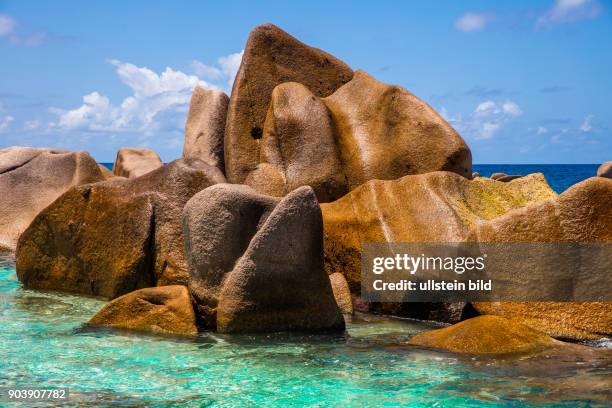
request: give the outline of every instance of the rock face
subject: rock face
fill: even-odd
[[[501,217],[477,225],[471,233],[469,239],[484,242],[573,242],[608,243],[612,242],[612,207],[610,203],[612,195],[612,179],[593,177],[571,187],[559,196],[509,212]],[[513,317],[536,329],[555,337],[578,339],[592,339],[612,335],[612,302],[522,302],[478,302],[473,305],[481,313]]]
[[[260,165],[247,176],[245,183],[263,193],[280,196],[300,186],[309,185],[313,187],[320,202],[334,201],[365,182],[374,179],[391,180],[410,174],[417,174],[446,169],[470,179],[472,172],[471,153],[464,141],[445,120],[428,105],[404,89],[380,83],[363,71],[357,71],[352,80],[326,98],[319,98],[304,85],[296,83],[284,83],[274,88],[260,145]]]
[[[183,206],[194,194],[211,185],[225,180],[218,169],[197,160],[178,160],[136,179],[116,179],[71,189],[38,215],[21,237],[17,247],[16,262],[17,275],[26,288],[58,290],[113,298],[143,287],[179,284],[186,284],[188,279],[187,266],[183,252],[182,221]]]
[[[360,281],[361,242],[462,242],[466,240],[473,226],[480,222],[494,218],[512,209],[525,206],[530,203],[556,197],[541,174],[534,174],[503,184],[484,178],[469,180],[452,172],[433,172],[424,174],[407,176],[393,181],[374,180],[366,183],[335,202],[321,205],[324,220],[326,269],[328,273],[340,272],[344,274],[353,293],[359,293]]]
[[[344,329],[344,321],[334,299],[329,279],[323,269],[322,224],[320,209],[313,191],[310,187],[302,187],[279,199],[258,194],[247,186],[220,184],[209,188],[194,196],[185,207],[184,214],[185,246],[191,273],[189,287],[197,306],[197,311],[207,327],[226,333],[285,331],[335,331]]]
[[[146,148],[133,148],[126,147],[119,149],[113,168],[113,173],[117,176],[129,178],[135,178],[150,172],[163,166],[163,164],[159,156],[153,150]]]
[[[324,97],[331,94],[341,86],[351,80],[353,72],[346,64],[324,51],[307,46],[272,24],[266,24],[253,29],[247,42],[239,71],[234,82],[228,111],[225,138],[225,158],[227,179],[233,183],[243,183],[249,173],[253,171],[260,162],[260,140],[263,135],[264,123],[274,87],[285,82],[297,82],[306,86],[315,96]]]
[[[506,182],[522,177],[521,175],[510,175],[503,173],[493,173],[490,178],[494,180],[502,182]]]
[[[197,334],[196,318],[193,309],[189,292],[185,286],[175,285],[141,289],[131,292],[116,299],[107,304],[90,320],[89,324],[96,326],[107,326],[115,328],[161,333],[193,335]]]
[[[562,346],[563,344],[542,333],[532,329],[514,320],[496,316],[479,316],[445,328],[419,333],[410,340],[409,344],[460,353],[485,354],[521,353],[538,351],[552,347]]]
[[[597,176],[599,177],[612,178],[612,160],[608,162],[604,163],[598,168],[597,172]]]
[[[353,305],[351,293],[348,284],[346,280],[342,274],[337,272],[330,275],[329,276],[334,296],[337,304],[343,314],[353,315]]]
[[[104,179],[107,180],[111,179],[115,177],[116,177],[114,173],[105,166],[101,164],[98,164],[98,166],[102,174]]]
[[[203,161],[224,171],[224,135],[229,97],[224,93],[217,90],[207,90],[197,85],[192,94],[188,116],[185,126],[185,140],[183,154],[183,158],[188,158],[199,159]]]
[[[417,174],[440,170],[451,171],[470,179],[472,172],[472,163],[471,152],[463,140],[449,124],[428,105],[403,88],[382,83],[362,71],[357,71],[350,82],[325,99],[326,104],[330,111],[338,133],[338,143],[345,174],[351,190],[371,179],[392,180],[410,174]]]
[[[0,194],[2,198],[0,202],[0,248],[14,250],[20,235],[28,226],[37,214],[70,188],[79,185],[103,180],[103,176],[94,159],[87,152],[23,147],[10,147],[0,151]]]
[[[274,89],[264,127],[263,137],[260,144],[260,163],[255,171],[251,172],[245,182],[261,193],[276,196],[282,196],[301,186],[308,185],[313,188],[320,202],[334,201],[348,192],[348,186],[341,163],[341,159],[334,133],[334,126],[331,116],[322,100],[309,91],[306,86],[294,82],[281,84]]]

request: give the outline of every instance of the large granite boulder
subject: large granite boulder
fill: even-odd
[[[103,176],[95,160],[87,152],[23,147],[10,147],[0,151],[0,194],[2,198],[0,202],[0,248],[14,250],[20,235],[28,226],[37,214],[70,188],[78,185],[104,180]]]
[[[513,209],[556,196],[541,174],[534,174],[506,183],[499,183],[487,178],[468,179],[452,172],[432,172],[426,174],[406,176],[398,180],[388,181],[375,180],[365,183],[337,201],[321,205],[324,221],[326,270],[330,273],[339,272],[344,274],[353,293],[359,293],[361,278],[361,242],[408,242],[412,243],[435,242],[462,242],[466,240],[471,230],[477,223],[495,218]]]
[[[604,163],[598,168],[597,173],[596,173],[598,177],[612,178],[612,160],[608,162]]]
[[[163,166],[163,164],[160,158],[155,151],[147,148],[138,148],[124,147],[118,150],[116,159],[113,166],[113,173],[117,176],[129,178],[134,178],[139,177]]]
[[[457,132],[437,113],[428,105],[403,88],[379,82],[363,71],[357,71],[352,80],[324,100],[331,113],[335,127],[338,131],[337,140],[346,177],[351,190],[371,179],[392,180],[410,174],[417,174],[440,170],[455,172],[467,178],[471,178],[472,170],[472,159],[470,150]]]
[[[419,346],[460,353],[481,354],[531,353],[551,348],[563,346],[565,344],[514,320],[496,316],[479,316],[447,327],[420,333],[410,339],[409,344]]]
[[[185,138],[183,154],[184,158],[200,159],[212,166],[218,167],[223,172],[224,170],[224,136],[228,104],[229,104],[229,99],[227,95],[221,91],[215,90],[207,90],[197,85],[192,94],[187,120],[185,126]]]
[[[182,212],[184,204],[196,193],[213,184],[226,181],[218,169],[198,160],[178,160],[138,178],[132,179],[115,179],[71,189],[38,215],[21,237],[17,246],[16,263],[17,275],[26,288],[58,290],[113,298],[143,287],[179,284],[186,284],[188,279],[187,266],[183,250],[182,225]]]
[[[305,86],[298,83],[292,82],[279,85],[273,91],[260,145],[260,165],[246,177],[245,183],[262,193],[275,196],[282,196],[301,186],[308,185],[313,188],[320,202],[334,201],[348,192],[348,185],[342,166],[340,152],[335,136],[334,125],[329,112],[322,99],[317,97]]]
[[[353,72],[346,64],[324,51],[307,46],[272,24],[264,24],[253,29],[247,42],[241,64],[234,82],[228,110],[225,137],[225,161],[228,180],[233,183],[243,183],[249,173],[253,171],[260,162],[260,140],[263,135],[264,122],[268,111],[273,90],[277,85],[287,82],[297,82],[305,85],[315,96],[322,97],[330,95],[341,86],[351,80]]]
[[[296,83],[285,83],[277,86],[273,91],[260,145],[260,165],[246,177],[245,183],[265,194],[281,196],[300,186],[309,185],[314,188],[320,203],[333,201],[371,179],[391,180],[410,174],[417,174],[440,170],[451,171],[471,179],[472,170],[471,153],[464,141],[450,125],[428,105],[401,87],[383,84],[362,71],[357,71],[352,80],[326,98],[319,98],[304,85]]]
[[[121,329],[154,332],[152,333],[191,335],[197,334],[196,318],[189,293],[185,286],[175,285],[140,289],[117,298],[104,306],[88,323],[92,326],[103,326]]]
[[[470,235],[469,240],[484,242],[541,242],[612,243],[612,179],[593,177],[571,187],[559,196],[512,211],[500,217],[476,225]],[[593,339],[612,335],[612,303],[608,302],[475,302],[474,306],[480,313],[512,317],[538,330],[555,337],[577,339]]]
[[[344,320],[336,304],[329,280],[323,268],[322,227],[321,212],[313,190],[309,187],[299,188],[281,199],[261,195],[244,185],[219,184],[206,189],[195,196],[184,207],[184,228],[186,252],[190,268],[189,288],[197,305],[197,311],[206,326],[226,333],[292,331],[335,331],[344,329]]]

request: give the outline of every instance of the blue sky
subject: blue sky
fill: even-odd
[[[382,81],[402,85],[441,112],[464,137],[473,151],[474,163],[599,163],[612,159],[612,3],[600,0],[375,2],[262,2],[60,1],[0,1],[0,148],[15,145],[46,146],[88,150],[99,161],[112,161],[120,146],[150,146],[167,161],[181,156],[183,129],[190,92],[197,83],[229,91],[250,28],[269,21],[305,42],[328,51],[356,69],[364,69]]]

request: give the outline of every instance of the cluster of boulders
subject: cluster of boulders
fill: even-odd
[[[316,332],[345,330],[344,316],[359,310],[455,323],[477,314],[495,315],[468,320],[438,333],[416,337],[413,344],[462,351],[444,339],[459,334],[471,352],[490,350],[492,343],[482,337],[482,347],[468,339],[492,329],[504,339],[514,339],[517,331],[527,331],[526,340],[514,340],[499,351],[554,344],[547,335],[578,339],[612,334],[611,303],[558,304],[464,303],[434,304],[367,303],[360,299],[360,255],[363,242],[569,241],[612,242],[612,179],[590,178],[557,197],[541,175],[473,177],[470,150],[457,132],[428,105],[403,88],[385,84],[318,49],[307,46],[269,23],[251,31],[230,98],[222,92],[195,87],[186,124],[183,157],[164,165],[153,150],[124,148],[118,152],[112,172],[97,165],[87,153],[13,147],[0,152],[0,192],[6,192],[0,204],[0,245],[16,250],[16,273],[26,288],[67,291],[112,299],[89,323],[162,333],[194,334],[205,329],[226,333],[286,331]]]

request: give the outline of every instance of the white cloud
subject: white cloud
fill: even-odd
[[[1,14],[0,15],[0,36],[6,36],[12,34],[17,24],[15,20],[11,17],[7,15]]]
[[[12,122],[14,122],[14,117],[13,117],[9,115],[5,115],[0,121],[0,133],[4,132],[8,129]]]
[[[217,66],[211,66],[195,60],[191,63],[196,74],[216,84],[228,92],[230,91],[235,77],[240,65],[244,51],[243,49],[242,51],[218,58],[217,62]]]
[[[597,1],[593,0],[556,0],[552,7],[547,10],[543,15],[539,17],[537,22],[538,26],[548,26],[556,24],[570,23],[584,20],[593,19],[601,14],[601,7]]]
[[[503,112],[509,115],[514,116],[518,116],[522,114],[521,110],[517,104],[511,101],[506,101],[502,106],[502,108]]]
[[[476,31],[484,29],[487,23],[491,21],[495,17],[489,13],[482,13],[468,12],[459,17],[456,21],[454,25],[456,29],[460,31],[467,32]]]
[[[594,115],[590,114],[585,117],[585,118],[583,122],[579,128],[580,131],[584,133],[588,133],[592,131],[593,130],[592,121],[593,117],[594,119]]]
[[[536,133],[537,135],[541,135],[547,133],[548,131],[548,129],[542,126],[538,126],[537,130],[536,128]]]
[[[58,121],[50,126],[66,130],[74,130],[119,132],[123,131],[150,132],[163,129],[170,129],[174,130],[182,128],[185,114],[193,90],[196,85],[211,88],[209,84],[201,80],[196,76],[173,70],[168,67],[160,75],[145,67],[137,67],[136,65],[115,60],[109,62],[116,67],[117,74],[122,82],[131,89],[133,95],[126,97],[120,104],[115,105],[104,95],[96,91],[83,96],[83,104],[78,108],[67,110],[53,108],[52,112],[59,115]]]
[[[36,130],[40,128],[42,124],[40,120],[36,119],[34,120],[26,121],[23,126],[23,130],[26,131],[31,131]]]
[[[451,122],[461,132],[477,140],[484,140],[493,138],[496,134],[514,118],[523,114],[518,104],[512,101],[506,101],[500,105],[492,100],[487,100],[479,103],[471,114],[464,120],[458,114]],[[444,107],[441,111],[442,116],[446,118],[450,116]]]

